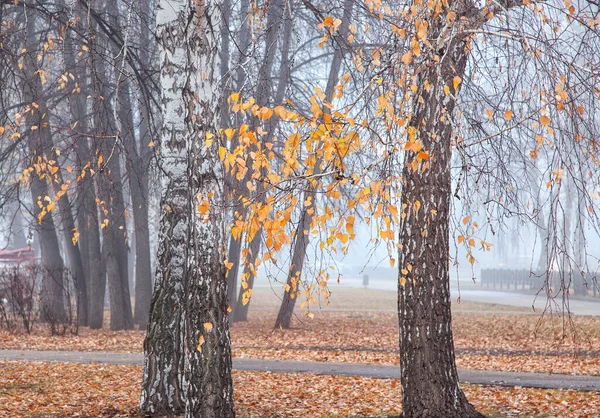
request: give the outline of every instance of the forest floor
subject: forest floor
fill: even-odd
[[[254,291],[248,322],[234,324],[230,330],[234,357],[274,359],[387,364],[399,364],[395,292],[342,288],[336,291],[326,309],[311,306],[312,320],[306,307],[298,309],[291,330],[273,329],[278,301],[270,289],[259,288]],[[458,367],[465,369],[540,372],[568,374],[600,375],[600,318],[574,316],[570,318],[532,314],[527,310],[497,305],[463,302],[454,306],[453,325]],[[24,362],[0,362],[0,416],[46,417],[51,416],[134,416],[138,400],[141,368],[137,366],[62,364]],[[400,404],[399,382],[394,379],[378,379],[289,373],[285,374],[235,371],[236,409],[241,417],[309,416],[354,417],[395,415]],[[600,392],[489,387],[465,385],[468,397],[478,408],[493,416],[596,416],[600,406]],[[144,332],[79,329],[79,336],[50,337],[47,330],[39,325],[32,335],[0,331],[0,349],[100,351],[111,352],[141,352]]]

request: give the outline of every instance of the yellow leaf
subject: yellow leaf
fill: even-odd
[[[547,127],[550,124],[551,120],[548,116],[544,115],[540,117],[540,123],[543,127]]]
[[[234,92],[229,96],[228,101],[233,102],[237,102],[239,99],[239,92]]]
[[[409,51],[404,54],[403,55],[401,59],[402,61],[405,65],[409,65],[412,63],[412,59],[413,55],[411,51]]]
[[[512,119],[513,113],[512,111],[509,110],[505,111],[504,116],[504,117],[506,121],[510,121]]]
[[[210,202],[207,200],[202,200],[198,205],[198,210],[201,216],[205,215],[209,210],[210,208]]]
[[[458,241],[459,244],[463,242],[464,240],[464,236],[460,235],[457,237]]]
[[[400,284],[403,288],[405,286],[406,282],[406,277],[402,276],[401,278],[400,276]]]
[[[235,129],[231,128],[226,128],[224,132],[228,140],[230,140],[232,139],[234,134],[235,134]]]
[[[210,146],[213,142],[214,134],[207,132],[206,135],[206,148],[209,148]]]
[[[475,247],[475,242],[473,238],[471,238],[470,240],[469,238],[468,244],[469,242],[469,246],[474,247]]]
[[[211,322],[207,322],[203,324],[203,326],[206,332],[210,332],[213,328],[213,324]]]
[[[261,119],[266,120],[268,120],[273,114],[274,113],[273,110],[267,107],[262,107],[259,111],[257,116]]]
[[[227,149],[225,147],[221,146],[219,148],[219,157],[221,161],[224,161],[226,155]]]
[[[425,39],[425,38],[427,34],[428,26],[428,22],[426,21],[417,21],[416,25],[417,29],[417,35],[419,39]]]
[[[203,335],[200,335],[198,339],[198,344],[197,349],[201,354],[202,350],[202,345],[204,344],[205,340]]]
[[[488,120],[492,120],[493,114],[493,110],[489,109],[485,111],[486,117],[487,115]]]
[[[288,114],[286,110],[283,106],[279,105],[274,108],[274,111],[277,116],[282,119],[287,119]]]
[[[243,293],[242,298],[242,303],[244,306],[248,304],[249,301],[252,294],[252,289],[248,289]]]
[[[455,76],[453,80],[453,85],[455,93],[462,80],[461,77],[457,76]]]
[[[464,217],[462,221],[464,225],[465,223],[465,225],[469,222],[470,218],[468,217]]]
[[[419,42],[416,38],[413,37],[411,41],[411,45],[413,54],[418,57],[421,53],[421,50]]]
[[[444,85],[444,91],[445,95],[448,95],[450,92],[449,87],[446,85]]]

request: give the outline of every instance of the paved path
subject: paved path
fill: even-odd
[[[379,365],[348,363],[292,361],[268,360],[245,358],[233,358],[233,368],[239,370],[280,373],[311,373],[324,375],[359,376],[374,378],[399,378],[399,367],[388,365]],[[488,371],[464,370],[459,370],[460,382],[485,385],[514,386],[556,389],[570,389],[592,391],[600,391],[600,377],[534,373]],[[0,360],[86,363],[127,364],[142,365],[144,356],[140,353],[73,352],[69,351],[42,351],[0,350]]]

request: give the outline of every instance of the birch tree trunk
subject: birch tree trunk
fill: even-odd
[[[147,336],[144,343],[145,357],[141,405],[142,412],[152,414],[177,414],[185,411],[186,417],[234,417],[226,280],[223,256],[225,247],[222,215],[224,210],[223,169],[218,156],[219,143],[216,139],[219,102],[218,25],[218,1],[195,3],[190,0],[165,0],[158,3],[157,23],[160,52],[163,117],[161,152],[163,174],[162,213],[156,281]]]
[[[457,92],[453,85],[454,76],[464,78],[467,57],[466,42],[458,36],[448,41],[443,50],[435,51],[441,55],[439,64],[426,65],[414,83],[419,89],[412,101],[409,133],[414,132],[414,140],[421,140],[424,152],[429,152],[429,160],[418,161],[415,154],[407,152],[402,173],[402,205],[406,204],[405,216],[400,223],[400,269],[398,309],[399,314],[402,398],[403,417],[477,417],[482,416],[471,406],[460,388],[456,367],[451,322],[449,278],[449,224],[451,197],[451,175],[450,168],[453,128],[450,117],[455,109]],[[429,36],[436,40],[445,23],[441,18],[432,22]],[[428,63],[428,54],[434,55],[434,51],[427,51],[422,60]],[[425,88],[427,80],[430,88]]]

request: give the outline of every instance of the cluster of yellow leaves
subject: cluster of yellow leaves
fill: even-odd
[[[59,180],[58,173],[60,168],[57,164],[56,160],[50,160],[45,156],[37,156],[37,158],[32,161],[32,165],[23,170],[21,174],[20,181],[25,184],[30,181],[30,177],[33,173],[41,180],[46,180],[50,182],[58,182]]]
[[[399,219],[398,209],[392,201],[401,195],[395,190],[399,184],[396,178],[390,177],[383,181],[370,179],[369,170],[353,171],[354,161],[348,158],[363,151],[378,152],[377,140],[360,132],[368,132],[368,120],[357,125],[347,109],[338,110],[328,102],[322,89],[316,87],[310,99],[310,115],[300,115],[291,101],[271,108],[257,105],[253,98],[244,99],[239,93],[232,93],[228,99],[230,109],[238,120],[251,120],[234,127],[226,127],[220,131],[223,142],[219,148],[219,156],[228,175],[239,182],[245,190],[236,204],[241,203],[245,209],[244,214],[235,212],[230,227],[232,236],[248,245],[258,232],[263,232],[266,245],[265,254],[244,254],[245,266],[253,273],[262,260],[277,264],[277,252],[289,244],[296,233],[308,234],[321,251],[347,253],[350,241],[355,238],[354,225],[357,211],[368,213],[367,223],[375,220],[377,224],[377,239],[389,240],[393,249],[396,236],[396,225]],[[330,274],[322,270],[316,287],[306,286],[305,291],[327,293],[326,284]],[[341,98],[351,77],[344,73],[335,89],[334,98]],[[266,130],[273,126],[273,118],[287,135],[278,141]],[[310,217],[310,227],[303,231],[296,231],[296,221],[303,213]],[[381,116],[392,117],[391,98],[381,101]],[[299,293],[300,277],[285,289],[294,297]],[[430,157],[426,151],[418,151],[418,161],[425,161]],[[307,194],[301,199],[301,194],[311,188],[319,199]],[[266,197],[258,199],[252,194],[258,190]],[[244,302],[250,294],[246,291],[242,296]],[[246,282],[247,277],[242,277],[242,287]]]
[[[46,214],[52,211],[56,208],[56,202],[52,200],[52,198],[48,196],[38,196],[37,205],[40,209],[40,211],[37,217],[38,223],[41,224],[43,219]]]
[[[480,246],[479,249],[483,251],[491,251],[493,244],[477,237],[479,226],[478,222],[471,220],[470,216],[464,216],[461,222],[465,229],[465,233],[457,236],[457,243],[464,246],[466,250],[466,258],[472,266],[476,261],[472,250],[476,248],[476,242],[478,241]]]

